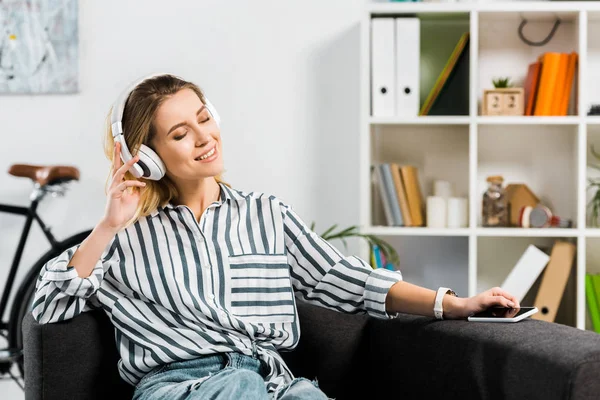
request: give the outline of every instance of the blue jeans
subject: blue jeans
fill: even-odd
[[[265,364],[256,358],[235,352],[200,357],[196,359],[174,362],[157,367],[145,375],[136,386],[132,400],[162,400],[221,399],[275,400],[274,394],[267,392],[265,378],[267,373]],[[297,399],[316,400],[328,400],[327,396],[319,389],[317,384],[312,382],[305,378],[296,378],[285,386],[277,395],[277,400],[293,400]]]

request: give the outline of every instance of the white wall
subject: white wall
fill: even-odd
[[[168,71],[200,84],[221,114],[226,180],[239,190],[271,192],[292,204],[306,222],[317,221],[316,231],[321,233],[334,222],[344,227],[358,223],[358,173],[360,20],[365,0],[305,0],[296,2],[271,0],[192,1],[188,0],[120,0],[80,1],[80,93],[75,95],[0,95],[0,204],[28,205],[32,184],[29,179],[12,177],[6,173],[10,165],[17,163],[74,165],[81,170],[81,181],[73,185],[66,198],[48,198],[39,206],[39,213],[60,239],[95,225],[103,215],[105,203],[104,186],[109,166],[102,150],[103,123],[111,102],[128,83],[142,75],[157,71]],[[24,221],[24,217],[0,214],[0,289],[4,285]],[[19,276],[50,247],[38,226],[34,224],[21,264]]]

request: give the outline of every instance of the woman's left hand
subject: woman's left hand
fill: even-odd
[[[457,299],[458,300],[462,300],[455,303],[457,304],[447,314],[444,310],[444,315],[445,319],[463,319],[474,314],[495,306],[499,307],[516,308],[520,307],[519,300],[514,296],[499,287],[495,287],[469,298]]]

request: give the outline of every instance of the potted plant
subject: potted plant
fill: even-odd
[[[373,244],[379,246],[387,261],[391,263],[395,267],[399,267],[399,257],[394,247],[382,239],[377,236],[359,233],[358,226],[354,225],[334,233],[335,228],[337,228],[337,224],[335,224],[329,228],[322,234],[319,236],[328,241],[335,239],[339,239],[343,242],[345,250],[347,250],[347,243],[345,239],[349,237],[358,237],[367,241],[372,249]],[[314,232],[315,222],[312,222],[311,228]]]
[[[484,89],[482,113],[484,115],[524,115],[524,88],[512,87],[509,77],[502,77],[500,78],[492,79],[492,83],[495,89]]]

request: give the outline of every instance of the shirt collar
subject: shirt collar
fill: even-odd
[[[241,201],[246,198],[238,191],[230,188],[221,182],[219,182],[220,190],[220,201],[215,201],[213,204],[221,205],[226,202],[230,204],[232,200],[237,201]],[[169,202],[163,207],[160,206],[152,212],[150,213],[150,217],[153,218],[160,213],[163,209],[174,209],[179,207],[183,207],[183,205],[175,205]]]

